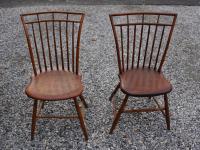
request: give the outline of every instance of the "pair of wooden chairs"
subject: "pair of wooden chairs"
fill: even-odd
[[[30,82],[25,90],[27,96],[34,99],[32,121],[31,139],[34,138],[36,123],[37,119],[46,118],[67,118],[65,119],[74,118],[79,119],[80,123],[85,139],[88,140],[88,136],[82,112],[77,98],[79,98],[85,107],[88,107],[86,102],[82,94],[83,90],[83,86],[79,72],[79,54],[81,31],[84,18],[84,13],[59,12],[40,12],[20,15],[24,29],[34,73]],[[170,13],[138,13],[115,14],[109,15],[113,31],[115,41],[119,72],[119,78],[120,80],[115,89],[112,93],[110,99],[114,103],[114,96],[119,88],[126,95],[119,109],[115,114],[114,120],[110,132],[111,134],[118,123],[121,113],[132,112],[140,112],[161,111],[166,118],[167,129],[170,129],[170,119],[167,94],[172,90],[172,86],[165,78],[161,71],[169,46],[176,20],[177,15]],[[73,99],[77,113],[77,116],[45,116],[40,113],[44,107],[45,101],[51,101],[66,100],[68,99]],[[125,110],[125,107],[128,100],[129,96],[140,97],[147,97],[154,100],[159,108],[141,109]],[[155,96],[164,95],[164,107],[161,107],[154,97]]]

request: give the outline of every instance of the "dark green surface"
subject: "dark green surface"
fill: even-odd
[[[196,6],[200,5],[200,0],[0,0],[0,7],[17,7],[24,6],[43,5],[56,5],[60,4],[65,5],[71,4],[80,5],[183,5],[192,6]]]

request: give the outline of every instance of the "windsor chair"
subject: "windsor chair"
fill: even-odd
[[[88,136],[86,128],[84,121],[84,117],[79,104],[77,97],[79,97],[85,107],[87,108],[87,105],[82,94],[83,90],[83,86],[81,80],[81,76],[79,73],[79,53],[81,33],[82,26],[84,18],[84,13],[60,12],[40,12],[38,13],[21,14],[21,19],[24,29],[25,34],[27,41],[29,51],[34,74],[31,79],[31,81],[26,88],[25,91],[28,97],[32,98],[34,100],[33,109],[32,119],[31,140],[33,140],[35,131],[36,124],[36,120],[42,118],[75,119],[79,119],[81,128],[84,134],[85,140],[88,140]],[[71,116],[53,116],[41,115],[40,111],[44,108],[45,101],[51,101],[66,100],[68,99],[73,99],[77,113],[77,115]]]
[[[110,130],[110,134],[112,134],[119,120],[122,113],[141,112],[146,112],[161,111],[166,119],[167,129],[170,129],[170,117],[169,112],[168,99],[167,94],[172,91],[172,86],[168,80],[164,76],[162,72],[162,67],[165,60],[174,28],[177,16],[177,14],[167,13],[157,13],[149,12],[142,13],[138,12],[138,13],[110,14],[110,19],[114,36],[116,47],[119,75],[120,82],[116,86],[109,99],[113,103],[114,111],[114,120],[112,126]],[[155,101],[157,107],[137,109],[125,109],[126,104],[130,96],[137,97],[146,97]],[[126,95],[121,105],[116,112],[115,101],[113,98],[119,89]],[[164,107],[159,104],[159,102],[155,98],[155,96],[164,95]]]

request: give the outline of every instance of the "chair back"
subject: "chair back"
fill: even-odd
[[[73,72],[78,74],[79,70],[79,52],[81,32],[84,17],[84,13],[60,12],[41,12],[37,13],[22,14],[21,19],[24,29],[29,51],[33,69],[35,76],[43,72],[54,70],[65,70]]]
[[[130,69],[137,68],[148,68],[153,69],[160,72],[162,68],[169,46],[175,24],[177,16],[177,14],[167,13],[150,13],[146,12],[142,13],[139,12],[135,13],[113,14],[110,15],[110,19],[113,31],[116,47],[118,63],[119,71],[120,74],[125,71]]]

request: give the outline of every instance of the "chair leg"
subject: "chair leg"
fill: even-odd
[[[37,117],[36,119],[37,110],[37,106],[38,100],[34,100],[33,109],[32,118],[32,122],[31,135],[31,140],[35,139],[34,138],[35,129],[36,125],[36,121]]]
[[[168,99],[167,94],[164,94],[164,98],[165,108],[165,118],[166,116],[167,129],[170,130],[170,122],[169,109]]]
[[[42,101],[42,105],[41,107],[43,110],[44,106],[45,101]]]
[[[114,95],[115,95],[120,87],[120,83],[117,84],[119,85],[117,85],[109,98],[109,99],[111,102]]]
[[[123,111],[128,99],[128,95],[126,95],[118,111],[115,116],[112,126],[109,133],[112,134],[114,129],[115,129],[116,126],[119,120],[120,116]]]
[[[79,106],[79,105],[76,98],[74,98],[75,105],[78,116],[80,123],[80,125],[84,135],[86,142],[88,140],[88,136],[86,128],[84,122],[80,107]]]
[[[83,96],[84,95],[81,95],[79,96],[85,107],[86,108],[88,108],[88,106]]]

